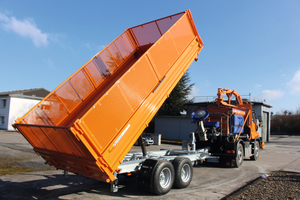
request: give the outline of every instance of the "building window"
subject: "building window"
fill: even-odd
[[[4,108],[6,107],[6,99],[1,99],[1,107]]]
[[[5,123],[5,117],[4,116],[0,116],[0,125],[4,125]]]

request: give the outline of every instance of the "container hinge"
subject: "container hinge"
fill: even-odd
[[[107,167],[108,167],[104,160],[102,159],[104,158],[98,157],[98,159],[97,159],[100,165],[101,165],[101,168],[104,168],[102,166]]]
[[[83,130],[82,129],[81,124],[80,126],[81,121],[80,120],[76,120],[76,122],[74,124],[74,128],[71,128],[71,130],[74,134],[76,138],[80,141],[80,135],[84,135],[85,134]]]
[[[79,136],[80,132],[80,129],[79,131],[77,127],[76,129],[72,127],[70,129],[71,131],[78,141],[82,141],[81,140]]]

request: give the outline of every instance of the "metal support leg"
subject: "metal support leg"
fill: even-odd
[[[188,147],[188,149],[186,150],[190,151],[190,149],[191,147],[192,152],[193,151],[196,151],[196,141],[195,134],[193,131],[191,134],[190,132],[189,138],[190,136],[190,140],[188,146],[191,146],[190,147],[190,148]]]
[[[118,185],[118,181],[117,172],[116,171],[114,172],[115,180],[112,182],[110,182],[111,186],[111,192],[118,192],[119,186]]]
[[[64,176],[67,177],[68,175],[68,171],[66,170],[64,170]]]
[[[142,135],[141,135],[138,140],[140,145],[141,145],[141,149],[142,149],[143,156],[146,156],[147,154],[144,142],[143,141]]]
[[[111,185],[111,192],[118,192],[118,179],[115,179],[114,181],[110,183]]]

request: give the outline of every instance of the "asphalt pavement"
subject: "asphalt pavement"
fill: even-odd
[[[261,150],[259,159],[257,161],[245,160],[240,168],[224,168],[217,165],[199,165],[194,167],[194,172],[193,179],[189,187],[182,189],[173,189],[167,194],[163,196],[156,196],[146,192],[137,190],[136,178],[120,177],[120,185],[123,186],[117,193],[111,193],[109,184],[70,173],[68,176],[64,176],[63,171],[54,169],[44,164],[44,160],[33,152],[31,145],[18,133],[14,132],[0,131],[0,158],[19,158],[20,164],[37,170],[36,172],[0,176],[0,199],[122,199],[126,198],[145,199],[221,199],[261,176],[267,173],[280,170],[285,171],[300,172],[300,136],[271,136],[271,141],[265,144],[265,149]],[[147,151],[162,149],[180,149],[182,146],[167,144],[163,144],[159,146],[154,145],[147,147]],[[131,151],[140,151],[139,147],[134,146]]]

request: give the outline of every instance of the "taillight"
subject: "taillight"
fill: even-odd
[[[235,154],[235,150],[226,150],[226,153],[229,154]]]
[[[227,161],[226,164],[227,167],[235,167],[236,163],[235,164],[235,160],[230,160],[232,161]]]

